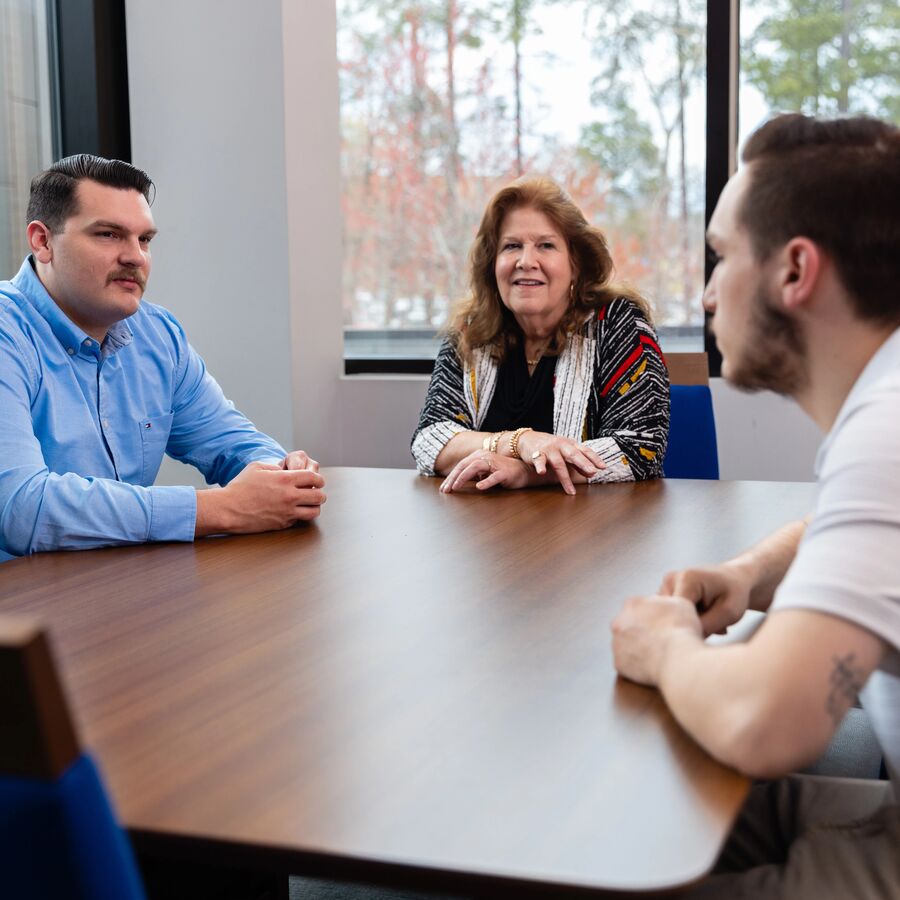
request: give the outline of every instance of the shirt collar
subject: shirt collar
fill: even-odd
[[[12,280],[13,284],[49,325],[54,334],[69,355],[82,354],[94,359],[98,356],[105,359],[131,342],[133,336],[130,328],[124,320],[118,322],[111,326],[101,348],[96,341],[69,319],[49,294],[38,276],[34,266],[33,258],[30,254],[24,261],[19,271]]]
[[[125,320],[120,320],[111,326],[108,331],[101,348],[101,357],[104,359],[114,354],[124,347],[131,343],[134,334]]]
[[[870,387],[885,377],[898,370],[900,366],[900,328],[897,328],[879,348],[869,361],[853,385],[818,452],[815,465],[817,476],[821,469],[825,456],[834,436],[857,408],[862,397],[866,395]]]

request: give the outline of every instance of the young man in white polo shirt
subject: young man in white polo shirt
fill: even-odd
[[[710,223],[707,239],[718,260],[705,297],[723,359],[722,376],[745,390],[770,389],[793,398],[827,434],[817,459],[818,499],[808,521],[790,524],[733,561],[666,574],[657,596],[630,598],[612,627],[616,667],[624,677],[659,688],[676,718],[712,755],[749,775],[768,780],[756,786],[712,877],[689,894],[704,897],[865,898],[900,897],[900,808],[890,782],[789,776],[821,755],[849,707],[860,698],[877,733],[894,786],[900,770],[900,129],[868,118],[821,121],[788,114],[771,120],[750,138],[743,152],[744,167],[728,182]],[[702,638],[737,621],[748,608],[770,613],[749,643],[707,647]]]

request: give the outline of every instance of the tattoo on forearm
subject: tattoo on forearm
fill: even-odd
[[[862,669],[854,666],[855,654],[850,653],[843,657],[834,657],[834,667],[829,678],[830,689],[826,702],[826,710],[831,716],[836,726],[840,723],[848,707],[854,703],[864,683],[862,675]]]

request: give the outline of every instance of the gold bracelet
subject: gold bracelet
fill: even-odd
[[[497,452],[498,446],[504,435],[508,433],[507,431],[499,431],[501,432],[496,432],[492,435],[489,448],[489,452],[493,453]]]
[[[515,459],[521,459],[518,448],[519,439],[524,432],[530,431],[534,430],[530,427],[521,427],[514,432],[510,442],[510,456]]]

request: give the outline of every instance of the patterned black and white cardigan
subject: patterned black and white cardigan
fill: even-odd
[[[590,316],[578,332],[570,336],[556,363],[554,382],[554,433],[579,441],[597,451],[607,466],[590,480],[595,483],[651,479],[661,474],[669,427],[669,384],[666,366],[653,329],[636,305],[621,296]],[[479,430],[492,401],[497,381],[498,365],[487,347],[476,349],[472,365],[462,363],[450,338],[440,348],[411,448],[420,474],[435,475],[434,464],[442,449],[455,434],[467,430]]]

